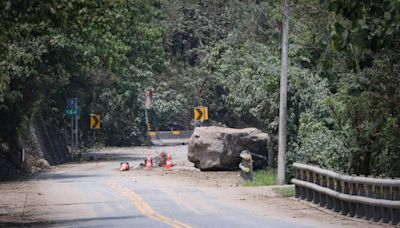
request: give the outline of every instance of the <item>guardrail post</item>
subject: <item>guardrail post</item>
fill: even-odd
[[[296,198],[300,198],[301,196],[302,187],[301,187],[297,185],[295,185],[295,196]],[[296,179],[301,180],[302,180],[301,173],[303,172],[299,169],[296,169]]]
[[[334,208],[334,198],[330,196],[326,196],[327,198],[327,209],[331,209],[330,210]],[[336,189],[335,188],[334,183],[334,179],[330,177],[326,178],[328,179],[328,188],[332,190]]]
[[[314,195],[314,191],[311,189],[307,189],[307,201],[311,202],[313,199]],[[307,178],[308,180],[307,181],[311,183],[314,183],[314,173],[310,171],[306,172],[308,173],[308,178]]]
[[[373,217],[373,206],[369,205],[364,206],[366,207],[366,212],[365,219],[367,220],[371,220]],[[366,195],[370,198],[375,198],[374,191],[374,186],[369,184],[367,184],[366,187],[367,194]]]
[[[302,200],[306,199],[307,192],[307,188],[303,187],[301,191],[301,199],[304,199]],[[302,179],[303,181],[307,181],[307,172],[306,170],[302,170]]]
[[[320,205],[321,207],[325,207],[326,205],[327,198],[325,194],[321,193],[320,196]],[[323,187],[327,187],[327,177],[325,175],[321,175],[322,177],[321,182],[321,186]]]
[[[342,215],[348,215],[350,210],[350,206],[349,202],[347,202],[343,201],[342,204],[342,212],[341,210]],[[349,194],[350,192],[350,187],[348,182],[344,181],[342,181],[343,185],[343,193],[345,194]]]
[[[374,206],[373,219],[374,222],[379,222],[382,218],[382,208],[377,206]],[[378,199],[382,199],[383,197],[382,188],[384,187],[380,186],[375,186],[375,198]]]
[[[320,193],[316,191],[315,190],[313,203],[318,204],[320,204],[321,193]],[[321,185],[321,178],[319,174],[317,173],[315,173],[315,184],[319,186]]]
[[[335,198],[334,201],[334,211],[336,212],[340,212],[342,209],[342,201],[339,199]],[[343,193],[342,190],[343,192],[342,186],[342,182],[339,180],[335,179],[336,186],[335,189],[336,192]]]
[[[364,204],[358,203],[356,205],[356,217],[359,218],[364,218],[366,213],[366,209]],[[358,196],[366,196],[365,184],[357,184]]]
[[[356,211],[357,205],[354,203],[349,203],[349,214],[347,214],[351,217],[354,217],[356,213]],[[357,185],[354,183],[350,183],[350,195],[357,195]]]
[[[382,220],[384,223],[388,223],[391,222],[393,215],[392,217],[392,212],[391,208],[383,207],[382,208]],[[386,186],[383,188],[384,192],[384,199],[391,200],[392,200],[391,187]]]
[[[391,209],[393,210],[393,214],[392,225],[396,225],[400,223],[400,209]],[[400,200],[400,187],[394,187],[393,192],[393,200]]]

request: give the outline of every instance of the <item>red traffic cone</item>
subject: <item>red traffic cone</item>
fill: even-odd
[[[150,170],[152,166],[152,162],[150,156],[148,156],[146,162],[146,170]]]
[[[170,170],[172,166],[172,161],[170,153],[168,153],[167,158],[166,164],[165,167],[167,170]]]
[[[129,163],[127,162],[122,162],[124,163],[120,163],[120,171],[125,171],[129,170]]]

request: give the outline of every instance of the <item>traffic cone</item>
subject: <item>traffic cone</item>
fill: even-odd
[[[128,171],[129,169],[129,163],[127,162],[123,162],[121,163],[120,164],[120,171]]]
[[[152,166],[152,162],[150,156],[148,156],[146,162],[146,170],[150,170]]]
[[[168,153],[167,158],[167,159],[165,167],[167,170],[170,170],[172,166],[172,162],[170,153]]]

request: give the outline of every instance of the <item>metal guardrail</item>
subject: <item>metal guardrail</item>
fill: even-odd
[[[293,166],[296,170],[296,177],[291,181],[295,185],[296,197],[305,200],[309,201],[326,208],[345,215],[352,217],[362,218],[370,221],[387,223],[395,225],[400,224],[400,179],[384,179],[365,177],[343,175],[332,171],[309,165],[294,162]]]

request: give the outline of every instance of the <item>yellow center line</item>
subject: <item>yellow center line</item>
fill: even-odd
[[[159,214],[152,209],[143,199],[142,200],[138,194],[137,196],[137,193],[131,190],[130,191],[130,192],[134,197],[142,202],[142,207],[143,205],[146,209],[147,208],[157,214],[157,216],[163,219],[172,221],[173,222],[181,226],[181,227],[185,227],[187,228],[192,227],[188,225],[177,220],[175,220],[171,218],[166,217],[160,214]]]
[[[191,228],[191,226],[189,225],[168,217],[162,215],[157,212],[153,209],[152,209],[150,205],[145,202],[137,193],[130,189],[122,186],[117,183],[114,181],[109,181],[108,184],[111,188],[115,189],[120,192],[126,197],[130,200],[130,201],[139,211],[139,212],[148,217],[154,220],[160,221],[169,225],[172,227],[177,228],[183,227],[187,228]]]

